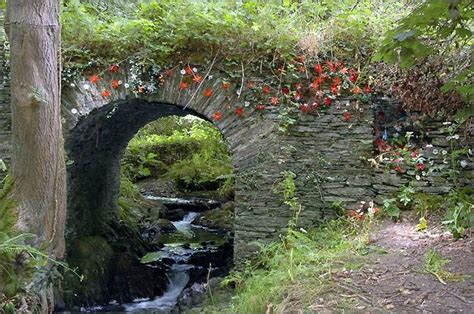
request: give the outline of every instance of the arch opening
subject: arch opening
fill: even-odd
[[[169,278],[173,278],[176,261],[154,259],[148,266],[135,257],[150,258],[162,248],[170,241],[176,243],[176,236],[161,234],[158,241],[149,238],[156,230],[156,223],[170,223],[175,226],[189,218],[189,214],[194,212],[195,207],[177,208],[177,203],[170,203],[170,195],[165,195],[165,199],[155,191],[147,190],[146,184],[139,187],[147,196],[148,215],[147,219],[148,229],[142,225],[137,229],[124,225],[119,202],[121,183],[123,189],[124,151],[130,156],[127,146],[131,140],[144,125],[162,118],[193,116],[203,118],[200,114],[171,104],[163,103],[155,103],[137,99],[129,99],[115,102],[94,110],[69,133],[66,144],[68,155],[68,215],[66,232],[68,261],[71,265],[80,267],[88,276],[90,287],[85,283],[86,288],[80,287],[71,280],[72,284],[67,285],[72,294],[66,297],[66,304],[72,305],[97,304],[120,298],[119,303],[126,303],[137,297],[154,297],[165,293]],[[203,270],[207,273],[209,258],[205,252],[200,251],[193,257],[195,266],[199,266],[200,272],[189,272],[187,267],[177,267],[191,275],[193,282],[205,277]],[[225,260],[218,271],[226,271],[232,260],[231,240],[213,252],[221,255]],[[182,185],[179,192],[181,196],[194,186],[175,180],[176,185]],[[205,200],[209,211],[214,209],[214,203],[221,205],[223,199],[216,201],[209,197]],[[145,277],[154,278],[154,283],[141,288],[137,288]],[[198,197],[196,204],[201,207],[200,211],[206,210],[202,205],[202,197]],[[158,199],[165,205],[153,204],[153,199]],[[134,280],[129,274],[142,272]],[[179,210],[184,216],[172,218]],[[120,272],[129,271],[126,279]],[[102,267],[101,271],[94,270],[100,263]],[[93,252],[97,256],[85,256]],[[202,240],[212,242],[216,239]]]

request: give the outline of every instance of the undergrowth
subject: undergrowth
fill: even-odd
[[[328,222],[312,231],[290,229],[281,242],[275,242],[263,247],[257,261],[247,265],[243,271],[233,273],[225,279],[224,284],[235,286],[235,294],[230,312],[235,313],[264,313],[268,311],[281,312],[288,310],[306,309],[318,298],[333,289],[337,289],[337,285],[331,280],[334,274],[341,271],[360,268],[362,264],[361,246],[366,246],[356,239],[357,229],[351,221],[343,218]]]
[[[220,188],[223,195],[232,193],[233,186],[232,167],[227,146],[218,130],[209,123],[200,119],[187,117],[183,118],[173,117],[160,119],[146,126],[130,141],[122,160],[122,171],[125,176],[134,182],[147,177],[162,178],[174,181],[178,188],[192,190],[207,189],[216,190]]]

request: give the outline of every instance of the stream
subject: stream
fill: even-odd
[[[80,309],[84,312],[116,312],[153,313],[180,313],[184,310],[180,303],[194,306],[192,298],[203,300],[203,296],[196,298],[195,294],[205,294],[205,283],[210,278],[224,275],[228,272],[232,258],[232,236],[227,230],[213,229],[197,224],[198,219],[202,212],[211,208],[215,210],[220,204],[214,200],[166,198],[147,195],[146,199],[158,201],[165,206],[170,213],[179,209],[184,215],[178,220],[168,219],[174,227],[156,235],[150,230],[144,230],[141,236],[145,239],[151,238],[161,248],[156,251],[149,252],[141,258],[141,263],[153,268],[155,263],[166,266],[166,275],[168,282],[163,295],[152,298],[145,298],[138,296],[130,302],[121,304],[113,300],[106,306],[98,306]],[[167,217],[165,212],[164,218],[177,217],[173,216]]]

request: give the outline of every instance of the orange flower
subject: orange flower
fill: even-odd
[[[111,91],[105,90],[102,92],[102,96],[106,98],[110,97],[111,93],[109,92]]]
[[[201,75],[198,74],[194,76],[193,81],[195,84],[198,84],[202,82],[203,78]]]
[[[240,106],[238,106],[235,111],[235,112],[237,116],[242,117],[243,113],[244,113],[244,109]]]
[[[271,90],[269,86],[268,85],[264,85],[262,88],[262,92],[265,94],[271,93],[270,92]]]
[[[332,85],[336,86],[340,85],[340,84],[342,81],[343,80],[339,77],[337,76],[333,79],[332,84]]]
[[[193,69],[189,66],[185,68],[185,72],[188,76],[189,75],[193,74]]]
[[[214,113],[213,118],[215,121],[218,121],[222,119],[222,113],[219,111],[218,111]]]
[[[230,83],[225,81],[223,82],[222,83],[222,87],[224,90],[228,90],[230,87]]]
[[[278,105],[280,102],[278,97],[271,97],[271,100],[270,101],[272,105]]]
[[[349,122],[351,119],[351,115],[350,113],[346,111],[346,112],[343,113],[343,119],[345,122]]]
[[[345,75],[346,74],[348,73],[348,69],[345,67],[343,67],[340,71],[341,73]]]
[[[321,64],[317,63],[319,64],[314,65],[314,68],[316,72],[320,74],[324,72],[323,67],[322,68]]]
[[[181,82],[179,85],[179,90],[184,90],[188,88],[190,86],[185,82]]]
[[[247,83],[247,88],[251,89],[254,88],[255,85],[253,81],[249,80]]]
[[[362,91],[360,87],[359,86],[355,86],[354,91],[353,89],[354,94],[360,94]]]
[[[298,68],[298,72],[303,73],[307,72],[306,71],[306,67],[305,66],[301,66]]]
[[[120,85],[120,81],[116,79],[114,79],[112,83],[112,86],[114,89],[118,89]]]
[[[99,82],[100,78],[98,75],[93,75],[89,77],[89,81],[94,84],[97,84]]]
[[[203,95],[206,97],[208,97],[208,98],[212,96],[214,92],[213,92],[212,88],[206,88],[204,91]]]

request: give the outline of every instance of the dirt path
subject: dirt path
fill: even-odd
[[[424,232],[416,231],[417,220],[409,217],[398,223],[385,222],[377,227],[373,235],[373,245],[384,249],[387,254],[371,253],[367,255],[367,263],[359,270],[341,275],[336,281],[341,290],[338,298],[345,298],[351,305],[343,308],[351,308],[364,313],[371,312],[377,313],[384,312],[411,313],[415,312],[432,313],[474,313],[474,240],[472,235],[465,239],[454,241],[451,235],[445,232],[439,220],[430,222],[430,228]],[[425,271],[426,255],[431,248],[450,261],[444,268],[457,278],[457,280],[446,280],[446,284],[441,283],[435,276]],[[321,309],[320,305],[315,305],[315,310]],[[325,309],[332,308],[324,306]],[[339,299],[338,303],[344,300]]]

